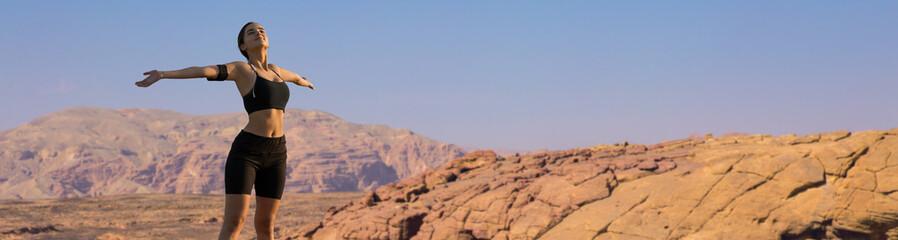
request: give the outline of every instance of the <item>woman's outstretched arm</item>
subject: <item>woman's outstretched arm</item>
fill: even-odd
[[[162,71],[154,70],[143,73],[143,75],[148,75],[144,80],[134,83],[140,87],[147,87],[164,78],[173,79],[198,78],[217,78],[220,73],[218,65],[209,65],[211,66],[199,67],[190,67],[178,70],[170,71]],[[237,74],[235,74],[238,68],[237,64],[241,62],[231,62],[233,63],[222,64],[226,66],[227,73],[221,76],[226,76],[226,78],[218,80],[235,80]]]
[[[302,77],[298,74],[288,70],[279,68],[279,67],[273,64],[270,64],[276,72],[277,70],[285,82],[292,82],[300,86],[307,87],[313,90],[315,89],[311,82],[304,77]]]

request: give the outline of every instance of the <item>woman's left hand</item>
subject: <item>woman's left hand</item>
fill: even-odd
[[[298,84],[296,85],[307,87],[313,90],[315,89],[312,83],[309,81],[304,77],[300,77],[300,79],[294,83]]]

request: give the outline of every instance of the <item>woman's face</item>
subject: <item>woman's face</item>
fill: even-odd
[[[244,43],[242,49],[245,51],[250,49],[254,49],[258,47],[263,47],[267,49],[269,46],[267,35],[264,29],[261,25],[256,23],[252,23],[245,28],[244,33]]]

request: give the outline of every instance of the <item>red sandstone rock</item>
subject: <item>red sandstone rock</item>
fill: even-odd
[[[898,239],[898,174],[898,135],[893,130],[852,133],[842,131],[805,136],[729,135],[718,138],[709,137],[701,140],[681,140],[652,145],[603,146],[500,158],[487,152],[476,152],[449,162],[445,166],[376,190],[377,196],[404,200],[376,202],[372,205],[343,210],[323,220],[314,228],[305,228],[299,236],[315,239],[690,239],[832,239],[840,238],[873,239]],[[442,176],[456,176],[451,181]]]

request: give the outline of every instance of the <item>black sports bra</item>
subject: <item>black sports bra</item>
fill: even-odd
[[[256,76],[251,91],[242,97],[243,99],[244,107],[248,114],[259,110],[270,109],[279,109],[283,111],[285,108],[289,98],[289,89],[285,82],[278,82],[270,81],[259,76],[254,67],[250,65]],[[215,79],[207,78],[210,81],[219,81],[227,79],[227,70],[225,65],[218,65],[220,74]],[[275,71],[273,72],[280,78],[279,74]]]

